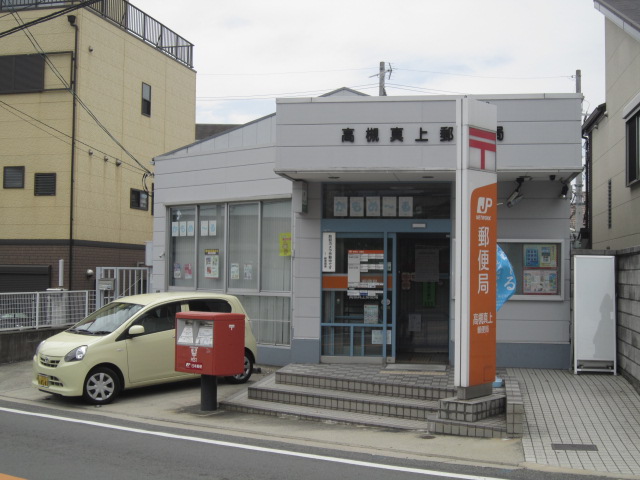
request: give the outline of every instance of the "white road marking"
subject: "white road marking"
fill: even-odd
[[[300,458],[317,460],[350,465],[394,471],[403,472],[465,480],[507,480],[494,477],[489,477],[459,474],[382,464],[311,454],[302,453],[270,448],[220,441],[197,437],[173,434],[165,432],[159,432],[76,419],[45,414],[22,411],[14,409],[0,407],[0,411],[17,414],[92,426],[159,437],[196,442],[206,444],[274,454]]]

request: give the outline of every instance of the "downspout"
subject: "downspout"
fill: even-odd
[[[76,89],[77,85],[77,74],[78,68],[77,63],[79,30],[76,21],[76,15],[69,15],[67,18],[70,24],[75,30],[74,48],[73,57],[73,70],[71,82],[71,92],[73,96],[72,107],[72,134],[71,139],[70,178],[70,197],[69,220],[69,247],[68,254],[69,276],[68,289],[73,290],[74,245],[74,200],[75,178],[76,123],[77,109],[77,93]]]

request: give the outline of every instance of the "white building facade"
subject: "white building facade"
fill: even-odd
[[[259,345],[259,364],[338,362],[422,362],[455,363],[457,255],[456,217],[461,197],[456,172],[463,144],[460,118],[465,97],[366,97],[341,90],[338,95],[278,100],[276,113],[232,130],[155,158],[153,290],[200,289],[238,294],[249,314]],[[496,167],[498,186],[498,243],[507,254],[515,272],[516,294],[498,311],[496,324],[497,366],[569,368],[571,360],[569,278],[569,201],[561,197],[570,181],[581,171],[581,96],[577,94],[540,94],[532,95],[473,96],[472,100],[494,104],[497,116]]]

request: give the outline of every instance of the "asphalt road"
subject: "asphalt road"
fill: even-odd
[[[298,446],[273,441],[263,442],[209,432],[155,425],[84,414],[77,411],[64,411],[29,405],[23,406],[0,400],[0,480],[7,480],[14,477],[31,480],[57,480],[168,479],[240,479],[315,480],[337,478],[346,480],[366,478],[372,480],[433,478],[474,480],[550,478],[547,473],[516,469],[497,469],[464,465],[440,464],[412,459],[403,459],[353,452]],[[554,479],[569,478],[578,480],[582,476],[553,474]]]

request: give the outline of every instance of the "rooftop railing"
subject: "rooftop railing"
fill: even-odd
[[[126,31],[190,68],[193,68],[193,45],[185,39],[125,0],[100,0],[86,7],[93,12],[114,23]],[[0,0],[0,11],[25,10],[29,9],[66,7],[83,3],[79,0]]]

